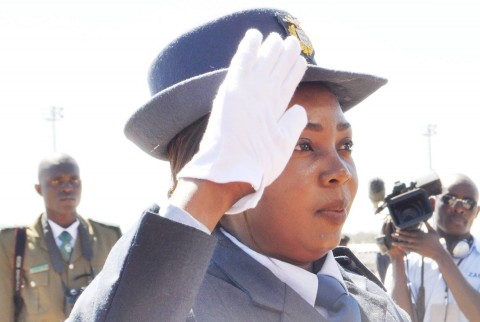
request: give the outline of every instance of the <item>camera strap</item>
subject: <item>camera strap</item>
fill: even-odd
[[[424,258],[422,255],[421,262],[421,282],[418,293],[417,300],[417,307],[416,314],[417,312],[418,321],[423,321],[425,313],[425,296],[424,275]]]
[[[376,284],[382,289],[386,291],[385,287],[375,274],[362,263],[354,254],[348,247],[338,246],[332,250],[334,256],[337,263],[345,269],[353,272],[363,276]]]
[[[24,274],[23,269],[25,251],[26,239],[26,227],[17,227],[16,230],[16,238],[15,247],[14,266],[14,318],[16,322],[23,306],[23,299],[21,296],[21,286]]]
[[[445,306],[444,321],[447,321],[448,313],[449,304],[448,301],[448,295],[449,289],[448,285],[445,280],[444,278],[443,280],[445,284]],[[460,263],[461,264],[465,257],[462,257],[457,263],[457,267],[460,267]]]
[[[421,262],[421,283],[418,292],[416,309],[415,312],[417,316],[416,317],[418,321],[423,321],[424,316],[425,312],[425,297],[424,274],[424,258],[422,255]],[[446,319],[448,308],[448,286],[444,280],[445,284],[445,296],[446,304],[445,319]],[[462,257],[457,263],[457,267],[459,267],[465,257]],[[469,245],[470,249],[473,243],[473,239],[472,237],[470,242],[470,240],[468,240]]]

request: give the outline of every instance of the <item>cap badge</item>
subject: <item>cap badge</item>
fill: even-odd
[[[300,22],[295,18],[289,15],[282,13],[277,12],[276,15],[277,19],[280,24],[285,30],[287,34],[296,37],[299,41],[301,48],[302,54],[307,60],[307,62],[314,63],[314,54],[315,52],[312,44],[309,38],[305,32],[300,26]]]

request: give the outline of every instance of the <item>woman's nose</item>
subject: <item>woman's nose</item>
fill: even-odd
[[[327,162],[329,168],[320,175],[321,179],[324,184],[342,184],[352,179],[353,175],[353,165],[338,157],[329,159]]]

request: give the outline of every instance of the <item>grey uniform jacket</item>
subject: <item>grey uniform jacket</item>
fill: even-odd
[[[282,282],[267,269],[244,252],[219,232],[211,236],[193,228],[168,220],[157,215],[158,207],[145,212],[138,224],[120,239],[112,250],[102,271],[83,293],[77,302],[68,321],[254,321],[325,321],[314,307],[310,305],[292,289]],[[381,288],[363,277],[341,270],[349,291],[356,299],[361,307],[362,321],[410,321],[403,310],[397,307]]]

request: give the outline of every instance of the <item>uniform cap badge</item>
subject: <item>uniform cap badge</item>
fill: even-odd
[[[276,16],[279,23],[284,29],[288,35],[294,36],[298,39],[301,46],[302,55],[305,57],[308,63],[316,64],[314,60],[314,56],[315,52],[312,43],[309,38],[305,32],[300,26],[299,20],[287,14],[277,12]]]

